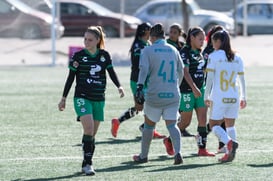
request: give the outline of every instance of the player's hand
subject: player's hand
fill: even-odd
[[[145,100],[144,96],[143,85],[142,84],[138,84],[137,87],[137,88],[136,92],[134,96],[136,104],[143,105]]]
[[[120,86],[118,89],[120,96],[120,98],[124,97],[125,95],[123,87]]]
[[[63,111],[65,109],[66,103],[66,99],[64,98],[62,98],[58,105],[59,111]]]
[[[243,109],[247,106],[246,100],[241,100],[240,103],[240,108]]]
[[[197,88],[196,88],[192,89],[192,90],[195,97],[196,98],[198,98],[202,96],[202,95],[201,91]]]
[[[210,100],[206,100],[204,101],[206,106],[209,107],[210,107],[211,104],[209,103],[211,103]]]
[[[138,112],[143,110],[143,103],[142,105],[137,103],[135,103],[136,114],[137,113],[138,115]]]

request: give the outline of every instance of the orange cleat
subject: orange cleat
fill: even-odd
[[[227,152],[223,157],[218,160],[218,161],[222,163],[229,162],[233,161],[235,157],[236,151],[236,150],[238,147],[238,143],[231,140],[227,143],[228,154]]]
[[[174,151],[172,143],[170,138],[166,137],[163,139],[164,146],[165,144],[166,151],[168,154],[169,155],[174,155]]]
[[[117,118],[113,118],[115,119],[112,119],[112,125],[111,132],[113,137],[117,137],[117,133],[119,128],[119,124],[120,124],[118,119]]]
[[[155,130],[154,129],[153,135],[153,139],[159,139],[166,138],[166,136],[161,134]]]
[[[134,155],[133,158],[134,162],[139,163],[147,163],[148,162],[148,158],[141,158],[140,155]]]
[[[199,148],[198,155],[199,156],[211,156],[211,157],[215,156],[215,153],[209,152],[207,149],[203,148]]]

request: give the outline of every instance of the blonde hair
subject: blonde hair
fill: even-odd
[[[91,33],[98,39],[100,40],[98,44],[97,43],[97,48],[104,49],[105,47],[105,41],[104,39],[105,35],[101,26],[89,26],[86,31],[86,32]]]

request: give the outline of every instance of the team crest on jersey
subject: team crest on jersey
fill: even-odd
[[[88,61],[87,57],[83,57],[82,60],[83,62],[87,62]]]
[[[202,57],[198,55],[192,54],[192,59],[199,61],[203,58]]]
[[[80,64],[76,61],[73,62],[73,67],[77,68],[79,65]]]
[[[101,56],[100,59],[101,62],[105,62],[105,60],[106,60],[104,56]]]
[[[83,113],[86,112],[86,109],[84,107],[79,110]]]

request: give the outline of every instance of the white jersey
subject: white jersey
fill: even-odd
[[[147,86],[145,98],[145,102],[153,106],[165,106],[180,101],[180,95],[179,86],[183,78],[183,71],[184,65],[182,61],[179,53],[173,46],[168,44],[164,39],[160,39],[155,42],[150,46],[144,48],[142,53],[141,53],[139,66],[140,70],[138,80],[138,84],[145,84],[147,81]]]
[[[210,100],[214,102],[226,104],[227,103],[239,103],[239,92],[238,88],[237,79],[238,75],[244,75],[244,70],[243,63],[240,57],[236,54],[233,61],[228,61],[225,51],[221,50],[216,50],[210,54],[208,58],[208,62],[206,70],[208,74],[207,81],[207,86],[205,92],[205,100]],[[241,98],[244,97],[245,92],[243,87],[243,91],[241,94]],[[242,82],[244,88],[244,81],[243,83]]]

